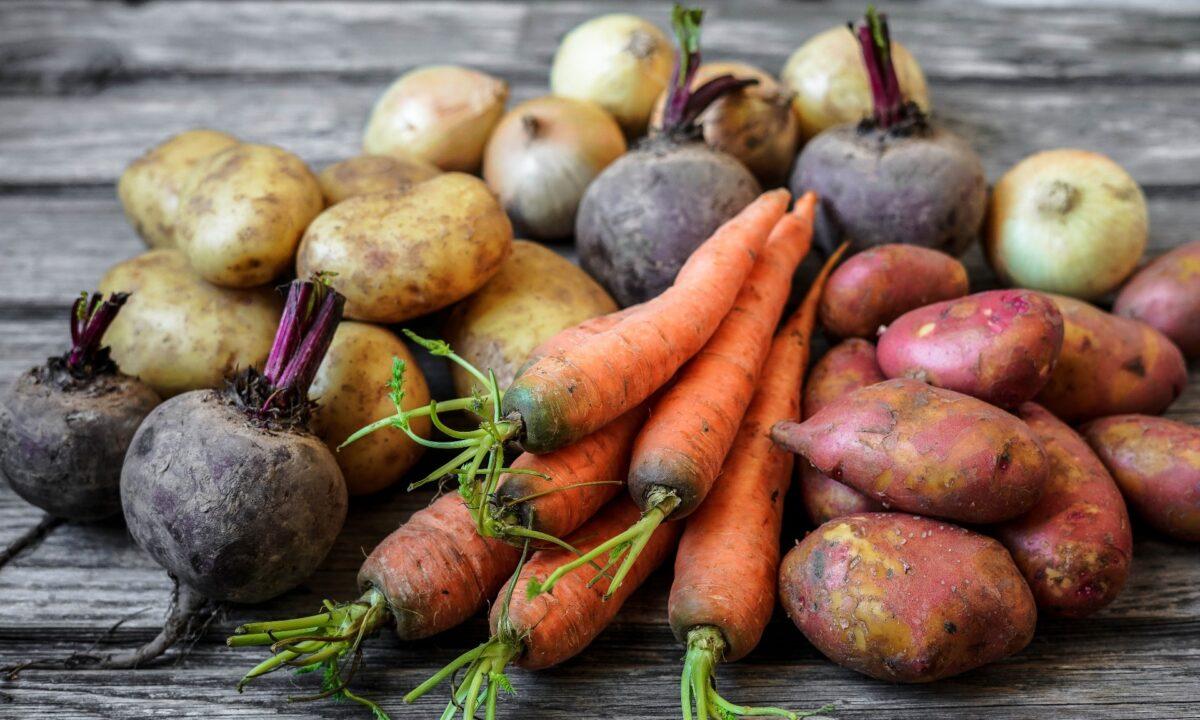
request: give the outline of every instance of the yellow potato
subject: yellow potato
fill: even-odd
[[[119,179],[117,191],[126,216],[137,232],[150,247],[176,247],[175,218],[183,185],[196,166],[203,160],[238,143],[237,139],[225,133],[206,129],[194,129],[172,136],[130,163]]]
[[[272,343],[282,308],[281,296],[270,289],[234,290],[211,285],[195,274],[180,251],[160,248],[113,266],[100,281],[99,289],[101,293],[131,292],[130,298],[104,336],[104,343],[111,348],[113,358],[125,373],[139,377],[164,398],[187,391],[218,386],[237,369],[264,363]]]
[[[291,266],[300,237],[309,223],[325,207],[320,185],[306,165],[295,155],[274,146],[242,144],[224,150],[201,163],[189,178],[181,197],[176,223],[178,245],[198,273],[210,282],[227,287],[243,288],[263,285],[278,277]]]
[[[830,127],[862,120],[872,114],[873,102],[861,49],[854,35],[843,25],[823,32],[806,41],[788,60],[781,74],[781,83],[795,94],[793,105],[799,117],[803,137],[807,139]],[[892,41],[892,57],[903,96],[928,113],[930,105],[926,81],[920,66],[908,50],[900,43]]]
[[[395,482],[418,461],[424,449],[399,430],[391,427],[375,432],[338,451],[338,446],[355,431],[396,411],[387,394],[394,356],[405,362],[405,396],[402,406],[406,409],[427,405],[430,397],[425,378],[404,343],[388,329],[364,323],[345,321],[340,324],[310,389],[308,396],[319,404],[311,420],[311,430],[334,451],[350,494],[367,494],[386,488]],[[428,418],[418,418],[411,423],[413,430],[424,437],[430,432]]]
[[[381,96],[374,107],[363,137],[363,151],[367,154],[391,154],[397,151],[413,154],[448,171],[476,172],[479,168],[487,140],[503,112],[508,95],[508,86],[504,81],[490,75],[458,66],[442,65],[418,68],[400,77]]]
[[[331,284],[346,296],[345,317],[382,323],[399,322],[443,308],[471,294],[496,273],[511,251],[513,227],[499,204],[480,179],[460,173],[445,173],[415,186],[407,192],[355,196],[328,209],[312,222],[305,234],[297,256],[297,275],[305,278],[318,271],[332,272]]]
[[[354,196],[383,192],[404,192],[416,184],[438,175],[441,171],[434,165],[415,156],[402,156],[398,152],[391,155],[364,155],[353,157],[330,166],[320,172],[318,178],[326,203],[332,205]]]
[[[458,354],[485,372],[489,369],[495,372],[500,388],[507,388],[532,350],[561,330],[593,317],[617,311],[617,305],[602,287],[583,271],[551,250],[537,243],[520,240],[513,242],[513,253],[493,278],[477,292],[455,307],[444,329],[446,339]],[[451,368],[456,392],[463,397],[472,393],[472,376],[456,365]]]

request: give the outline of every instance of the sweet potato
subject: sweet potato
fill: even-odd
[[[1141,415],[1122,415],[1097,420],[1082,427],[1083,434],[1112,474],[1125,497],[1143,519],[1164,533],[1180,540],[1200,542],[1200,429],[1180,422]]]
[[[1189,359],[1200,358],[1200,240],[1177,248],[1159,257],[1132,277],[1117,296],[1113,310],[1114,314],[1140,320],[1156,328],[1174,342]]]
[[[899,513],[865,513],[843,517],[820,526],[787,554],[780,568],[780,596],[789,617],[821,652],[840,665],[882,680],[911,683],[932,681],[958,674],[1016,653],[1030,643],[1036,622],[1036,610],[1031,592],[1005,549],[996,541],[946,523]]]
[[[837,336],[873,338],[879,329],[904,313],[931,303],[963,296],[968,293],[968,276],[961,262],[941,252],[911,245],[887,244],[868,249],[847,260],[829,278],[820,304],[820,320],[823,327]]]
[[[1129,413],[1160,414],[1180,395],[1187,382],[1187,368],[1181,352],[1166,336],[1145,323],[1109,314],[1085,302],[1062,296],[1052,295],[1064,319],[1064,340],[1062,350],[1050,380],[1035,399],[1059,418],[1071,424],[1105,416]]]
[[[1040,293],[1020,289],[988,291],[930,305],[906,313],[890,324],[878,342],[878,363],[884,374],[891,378],[908,377],[969,395],[1002,407],[1014,407],[1033,398],[1049,380],[1063,343],[1063,319],[1054,302]]]
[[[885,380],[876,361],[874,344],[860,338],[850,338],[827,351],[812,368],[805,384],[803,402],[803,418],[810,417],[828,404],[857,389]],[[854,513],[882,510],[882,505],[856,490],[826,476],[806,462],[799,462],[797,466],[798,481],[805,509],[815,526],[834,518]]]
[[[894,379],[858,390],[831,404],[801,424],[783,420],[772,428],[772,440],[787,449],[805,456],[819,471],[880,501],[885,507],[971,523],[992,523],[1011,519],[1028,511],[1041,495],[1048,468],[1044,451],[1036,436],[1016,417],[974,398],[909,379]]]
[[[1043,443],[1050,466],[1046,487],[1040,500],[1028,514],[998,528],[998,538],[1008,548],[1031,588],[1039,609],[1055,615],[1076,618],[1088,616],[1110,603],[1124,587],[1132,554],[1132,536],[1125,504],[1113,479],[1080,435],[1035,403],[1024,403],[1018,413]]]

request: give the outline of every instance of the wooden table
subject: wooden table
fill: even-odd
[[[370,104],[392,78],[411,65],[441,61],[474,65],[508,78],[516,101],[542,94],[557,38],[577,23],[610,7],[591,2],[147,2],[105,3],[82,0],[7,0],[0,9],[0,378],[6,379],[63,347],[65,305],[78,290],[92,287],[107,266],[143,250],[115,199],[114,182],[127,161],[172,132],[204,125],[290,148],[318,167],[355,153]],[[1092,10],[1067,7],[1057,0],[1013,0],[975,8],[952,2],[892,3],[893,31],[923,62],[939,117],[976,143],[992,179],[1036,149],[1073,145],[1105,152],[1126,167],[1146,190],[1151,212],[1151,255],[1200,236],[1200,6],[1184,0],[1127,11],[1115,0]],[[839,718],[1200,718],[1200,564],[1196,547],[1173,543],[1137,526],[1136,557],[1127,590],[1110,608],[1083,622],[1043,621],[1031,646],[1014,658],[934,685],[890,687],[826,662],[783,617],[776,618],[758,651],[719,673],[729,697],[804,708],[835,702]],[[186,653],[137,671],[30,671],[0,685],[0,717],[363,718],[358,706],[287,703],[287,697],[312,692],[312,679],[272,676],[238,695],[232,683],[259,656],[223,647],[223,636],[245,619],[306,614],[324,597],[350,598],[361,555],[429,497],[394,491],[353,504],[344,535],[326,564],[305,586],[261,607],[228,609]],[[26,659],[60,657],[93,646],[138,644],[154,636],[171,587],[164,573],[132,544],[120,522],[62,527],[0,571],[0,665]],[[582,655],[552,672],[512,674],[519,694],[501,706],[507,718],[678,718],[679,649],[664,621],[668,573],[660,572],[623,610],[614,625]],[[742,58],[775,72],[803,38],[860,14],[860,3],[707,2],[706,58]],[[388,635],[372,640],[356,686],[398,718],[437,716],[446,700],[443,691],[407,708],[401,694],[484,636],[482,619],[430,641],[404,646]],[[0,543],[38,521],[40,513],[0,489]],[[1191,386],[1169,414],[1200,424],[1200,374],[1193,367]],[[666,23],[666,1],[612,4]],[[976,250],[968,258],[977,284],[993,283]],[[804,531],[794,506],[784,540],[789,544]]]

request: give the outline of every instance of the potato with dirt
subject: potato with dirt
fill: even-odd
[[[395,151],[388,155],[361,155],[341,161],[327,167],[318,174],[317,178],[327,205],[332,205],[354,196],[384,192],[405,192],[415,185],[442,173],[436,166],[420,158]]]
[[[905,313],[932,303],[965,296],[969,290],[967,270],[959,260],[936,250],[903,244],[888,244],[874,247],[852,256],[836,269],[829,279],[822,295],[819,311],[821,324],[829,332],[839,337],[874,338],[879,329]]]
[[[137,158],[128,165],[118,181],[117,192],[127,219],[150,248],[170,248],[176,246],[175,225],[180,196],[186,181],[196,166],[209,157],[238,143],[237,138],[222,132],[206,129],[193,129],[174,135]]]
[[[1138,515],[1160,531],[1176,539],[1200,543],[1200,428],[1170,419],[1141,415],[1127,414],[1095,420],[1082,428],[1083,435],[1112,474],[1126,499]]]
[[[1031,592],[1006,550],[997,541],[943,522],[899,513],[862,513],[833,520],[814,530],[785,556],[779,572],[780,599],[788,615],[810,642],[837,664],[884,681],[908,683],[929,682],[959,674],[1015,654],[1029,644],[1034,632],[1037,613]]]
[[[310,421],[311,431],[333,451],[350,495],[369,494],[386,488],[401,478],[422,456],[423,448],[398,428],[385,428],[344,447],[338,448],[354,431],[396,411],[386,391],[391,378],[394,357],[404,363],[404,398],[402,406],[406,411],[427,405],[431,399],[427,383],[417,363],[403,341],[388,329],[364,323],[345,321],[339,325],[324,359],[318,368],[309,393],[317,405]],[[411,429],[418,435],[429,436],[429,421],[426,416],[411,419]]]
[[[330,283],[346,297],[346,318],[379,323],[397,323],[446,307],[478,290],[498,271],[511,252],[513,233],[511,224],[494,195],[480,179],[452,171],[418,184],[403,193],[379,193],[350,198],[326,210],[310,224],[301,242],[296,261],[297,276],[305,278],[318,271],[332,273]]]
[[[865,340],[851,337],[827,351],[810,370],[804,385],[803,418],[810,417],[832,402],[856,390],[886,380],[876,361],[875,345]],[[828,477],[807,462],[798,462],[797,473],[802,497],[807,514],[815,525],[820,525],[829,520],[849,514],[884,510],[881,504],[852,488]]]
[[[1188,359],[1200,358],[1200,240],[1174,249],[1156,259],[1132,277],[1116,297],[1113,314],[1142,321],[1157,329],[1174,342]]]
[[[783,448],[802,455],[821,472],[856,489],[890,508],[970,523],[991,523],[1012,519],[1030,510],[1042,492],[1048,469],[1045,453],[1038,438],[1017,418],[980,400],[909,379],[895,379],[862,388],[836,401],[803,422],[780,421],[771,430],[772,439]]]
[[[512,254],[497,273],[478,291],[458,304],[451,313],[444,329],[445,338],[459,355],[478,368],[494,371],[500,389],[506,389],[534,349],[563,329],[574,326],[588,319],[616,311],[616,303],[599,284],[576,266],[545,246],[524,240],[513,242]],[[456,392],[461,396],[469,396],[478,384],[469,373],[456,364],[451,369]]]
[[[1064,338],[1062,350],[1050,379],[1035,400],[1059,418],[1071,424],[1110,415],[1130,413],[1162,414],[1181,393],[1187,384],[1187,368],[1182,353],[1166,336],[1145,323],[1107,313],[1088,303],[1068,297],[1052,295],[1064,319]]]
[[[208,158],[198,165],[187,181],[181,195],[176,224],[177,243],[199,275],[209,282],[226,287],[243,288],[264,285],[281,276],[291,267],[300,238],[306,227],[325,208],[319,182],[300,158],[280,148],[266,145],[242,144],[231,147]]]
[[[888,378],[907,377],[972,396],[1001,407],[1012,408],[1034,397],[1049,380],[1063,343],[1063,319],[1054,302],[1042,294],[1025,290],[994,290],[933,304],[908,312],[891,323],[878,341],[878,363]]]
[[[1044,493],[1030,513],[997,527],[997,538],[1008,548],[1031,588],[1039,609],[1053,615],[1074,618],[1087,617],[1112,602],[1124,587],[1132,558],[1132,535],[1125,503],[1112,477],[1081,436],[1036,403],[1024,403],[1018,413],[1040,439],[1046,452],[1050,468]]]
[[[104,336],[115,362],[129,375],[138,377],[165,399],[190,390],[219,387],[235,370],[262,363],[268,356],[282,304],[279,294],[269,287],[241,290],[218,287],[202,280],[178,250],[161,249],[151,251],[113,266],[103,277],[98,288],[104,293],[130,292],[131,296]]]

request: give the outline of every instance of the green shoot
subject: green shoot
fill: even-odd
[[[760,707],[736,705],[728,701],[717,692],[715,681],[715,666],[721,661],[726,645],[719,629],[713,626],[700,626],[688,631],[686,652],[680,689],[683,715],[684,720],[734,720],[745,717],[779,717],[791,720],[799,720],[834,710],[834,705],[827,705],[814,711],[796,712],[774,707]]]
[[[558,581],[583,565],[595,564],[597,559],[607,555],[609,566],[620,558],[621,562],[611,579],[605,593],[606,598],[611,597],[621,585],[659,525],[678,507],[680,500],[673,491],[662,489],[654,492],[649,499],[650,509],[644,512],[641,518],[627,529],[580,555],[573,560],[558,567],[542,581],[532,577],[527,586],[527,596],[531,598],[543,592],[551,592]],[[592,581],[594,583],[607,574],[606,565]]]

